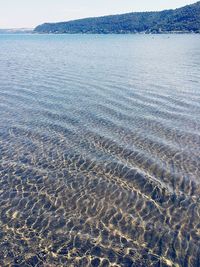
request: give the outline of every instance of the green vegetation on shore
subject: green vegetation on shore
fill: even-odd
[[[166,10],[158,12],[138,12],[119,15],[106,16],[102,17],[81,19],[72,21],[56,23],[47,23],[37,26],[34,30],[34,32],[43,33],[105,33],[103,34],[110,33],[158,33],[191,32],[200,33],[200,1],[197,3],[173,10]]]

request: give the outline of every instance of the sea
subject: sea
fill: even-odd
[[[32,266],[43,267],[110,267],[200,267],[200,34],[145,35],[141,34],[114,35],[71,34],[56,35],[50,34],[0,34],[0,266],[25,267]]]

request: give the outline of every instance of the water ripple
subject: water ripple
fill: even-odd
[[[6,35],[0,37],[0,185],[0,266],[119,266],[129,267],[160,266],[185,266],[198,267],[200,263],[200,130],[199,53],[199,35],[155,36],[135,36],[35,35]]]

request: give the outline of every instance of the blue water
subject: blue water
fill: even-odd
[[[0,266],[174,266],[200,266],[200,208],[199,204],[200,186],[200,35],[21,35],[1,35],[0,34]]]

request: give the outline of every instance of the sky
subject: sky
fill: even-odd
[[[45,22],[52,22],[67,21],[73,19],[113,14],[117,14],[129,12],[140,11],[151,11],[158,10],[175,8],[197,2],[193,0],[0,0],[0,28],[33,28],[36,26]]]

